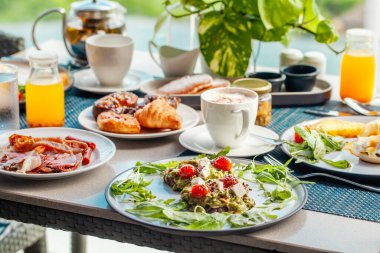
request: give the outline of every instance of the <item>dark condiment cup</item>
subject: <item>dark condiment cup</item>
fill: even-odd
[[[256,78],[265,80],[271,83],[272,85],[272,92],[280,92],[285,79],[285,76],[280,73],[272,72],[257,72],[255,73],[249,73],[245,75],[245,77],[252,78]]]
[[[309,65],[291,65],[282,68],[281,71],[286,77],[285,81],[285,85],[286,91],[293,92],[298,92],[311,91],[316,83],[316,78],[320,71],[316,67]]]

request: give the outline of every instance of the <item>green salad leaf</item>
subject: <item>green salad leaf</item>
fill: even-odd
[[[331,136],[323,132],[314,130],[309,130],[301,126],[295,126],[294,130],[304,141],[301,143],[297,143],[292,141],[288,141],[287,143],[290,149],[291,155],[302,161],[310,163],[316,163],[322,161],[336,168],[345,169],[350,168],[351,164],[346,160],[341,160],[335,161],[325,158],[326,154],[336,151],[341,151],[345,144],[344,138]]]
[[[112,196],[128,195],[132,198],[131,199],[138,202],[151,200],[155,198],[156,198],[151,191],[146,188],[149,184],[150,185],[153,180],[147,181],[144,178],[143,174],[136,172],[135,173],[131,173],[129,177],[125,180],[121,181],[118,181],[112,184],[111,188],[111,192]],[[126,198],[122,201],[128,201],[130,200]]]
[[[177,161],[169,161],[171,162],[163,163],[150,163],[142,164],[141,162],[137,162],[134,169],[135,172],[138,171],[141,173],[148,174],[153,174],[160,173],[164,171],[169,168],[173,168],[177,166],[178,166],[179,162]]]
[[[165,203],[165,201],[159,200],[157,201],[143,202],[136,205],[132,208],[126,210],[126,211],[145,218],[152,219],[160,220],[164,222],[175,226],[189,229],[204,230],[210,230],[219,229],[225,226],[227,220],[230,214],[224,213],[216,213],[194,212],[184,211],[186,206],[185,202],[181,201],[176,202],[172,203]]]

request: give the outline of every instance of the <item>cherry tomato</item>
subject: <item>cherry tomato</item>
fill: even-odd
[[[184,164],[186,165],[182,165],[179,170],[179,176],[182,178],[190,178],[195,175],[196,170],[194,166],[190,164]]]
[[[214,162],[214,167],[221,170],[226,171],[230,171],[232,168],[232,164],[231,160],[227,157],[226,156],[223,156],[216,158]]]
[[[193,186],[192,187],[191,192],[191,196],[194,198],[202,198],[206,196],[208,194],[209,190],[207,186],[202,184],[198,184]]]
[[[18,100],[21,101],[23,97],[22,93],[19,91],[18,94]]]
[[[238,180],[234,177],[231,175],[229,175],[224,178],[220,180],[222,181],[225,188],[227,188],[234,185],[238,183]]]
[[[295,141],[297,143],[303,143],[304,140],[303,139],[296,131],[295,133],[295,137],[294,135]]]

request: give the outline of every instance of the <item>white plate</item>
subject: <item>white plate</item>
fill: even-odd
[[[351,163],[352,167],[347,169],[343,169],[335,168],[323,162],[319,162],[315,164],[308,164],[311,166],[324,171],[331,172],[360,177],[371,178],[376,177],[380,177],[380,166],[377,164],[373,164],[365,162],[361,160],[357,157],[351,154],[349,151],[344,150],[330,153],[325,156],[327,159],[338,160],[342,159],[347,160]],[[359,116],[347,116],[343,117],[335,117],[333,118],[345,121],[359,122],[366,123],[375,119],[377,119],[373,117]],[[282,135],[280,139],[287,140],[294,140],[294,126],[285,131]],[[301,122],[300,125],[309,125],[314,123],[320,119]],[[287,144],[283,144],[282,148],[285,153],[290,156],[289,148]],[[330,119],[328,118],[322,118],[325,119]]]
[[[125,212],[126,209],[131,207],[131,204],[126,202],[121,203],[111,195],[111,187],[114,182],[121,180],[125,180],[133,170],[131,169],[122,173],[114,178],[107,187],[105,193],[107,201],[113,209],[122,215],[152,229],[177,234],[189,235],[193,236],[206,235],[214,236],[219,235],[226,235],[247,233],[263,229],[276,224],[298,212],[306,202],[307,198],[307,192],[306,188],[302,183],[293,188],[293,193],[297,198],[288,202],[283,209],[274,211],[271,213],[278,215],[277,219],[269,221],[253,226],[238,228],[225,227],[217,230],[194,230],[176,227],[171,225],[163,224],[157,221],[144,219],[131,213]],[[153,180],[151,184],[147,187],[153,194],[157,196],[157,199],[179,199],[180,195],[179,192],[174,192],[169,186],[164,183],[161,175],[157,174],[145,175],[147,181]],[[249,196],[254,199],[256,206],[262,205],[267,199],[260,188],[259,183],[254,183],[240,179],[241,180],[248,184],[252,191],[249,191]],[[180,161],[192,159],[194,156],[188,156],[186,157],[179,157],[153,162],[156,163],[165,163],[173,160]],[[235,163],[248,164],[251,160],[241,159],[231,159]],[[267,188],[273,187],[273,185],[265,184]]]
[[[92,106],[85,109],[79,114],[78,119],[81,126],[86,129],[106,136],[123,139],[150,139],[168,136],[178,134],[197,125],[199,121],[199,114],[195,110],[188,106],[181,104],[178,105],[177,111],[179,115],[182,119],[182,128],[178,130],[154,130],[142,129],[140,134],[121,134],[109,132],[104,131],[100,130],[93,116],[92,111]]]
[[[122,84],[119,86],[101,86],[92,69],[84,69],[74,73],[74,86],[81,90],[98,94],[107,94],[115,92],[124,91],[130,91],[139,90],[141,82],[148,80],[153,78],[151,76],[141,71],[135,70],[130,70],[124,79]]]
[[[57,179],[69,177],[90,171],[106,163],[114,156],[116,149],[114,143],[107,138],[98,134],[79,129],[52,127],[48,127],[44,128],[32,128],[19,130],[5,133],[0,136],[0,148],[10,145],[8,138],[11,134],[17,133],[16,134],[26,135],[34,137],[64,137],[71,136],[88,141],[94,142],[96,144],[96,148],[92,154],[90,162],[88,165],[82,166],[73,171],[67,172],[43,174],[23,174],[10,171],[0,170],[0,174],[10,176],[27,179],[38,180],[42,180]]]
[[[208,132],[206,125],[201,125],[194,128],[188,130],[181,134],[179,138],[180,144],[184,147],[192,151],[199,153],[209,154],[213,154],[219,152],[221,148],[216,147]],[[235,157],[250,157],[266,153],[272,151],[276,146],[265,142],[249,134],[247,139],[244,144],[244,145],[238,148],[231,149],[228,156]],[[278,134],[271,130],[260,126],[253,126],[248,130],[252,133],[266,137],[275,139],[279,138]]]

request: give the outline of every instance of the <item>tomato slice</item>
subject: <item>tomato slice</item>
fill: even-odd
[[[298,143],[303,143],[304,140],[303,139],[296,131],[294,137],[295,138],[295,142]]]
[[[190,164],[184,164],[186,165],[182,165],[179,170],[179,176],[182,178],[190,178],[196,174],[196,170],[194,166]]]
[[[231,170],[233,165],[231,160],[227,157],[226,156],[223,156],[216,158],[214,162],[214,167],[221,170],[225,171],[229,171]]]
[[[21,92],[19,90],[18,93],[18,100],[21,101],[22,101],[23,96]]]
[[[191,192],[191,196],[194,198],[202,198],[206,196],[208,194],[209,190],[207,186],[202,184],[200,184],[192,186]]]

